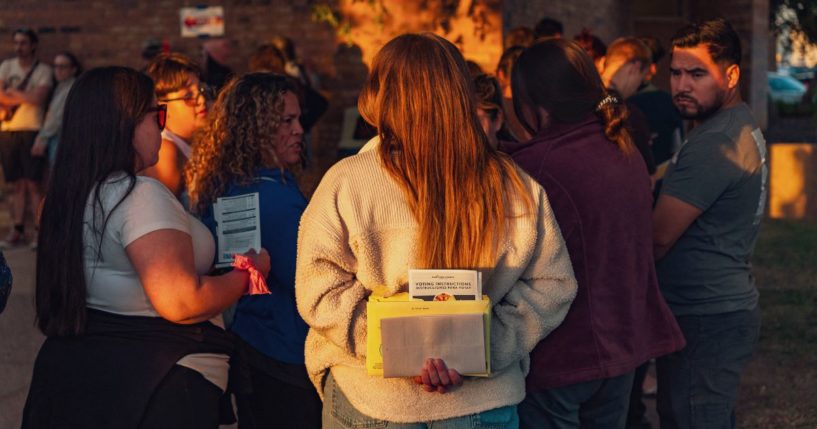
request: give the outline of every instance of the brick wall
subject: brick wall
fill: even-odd
[[[181,38],[179,23],[179,8],[207,4],[224,5],[226,36],[234,41],[234,54],[229,64],[237,72],[246,71],[249,54],[273,35],[285,35],[296,41],[298,54],[312,71],[316,72],[325,87],[352,87],[359,84],[360,75],[348,82],[339,82],[338,77],[347,78],[360,59],[349,55],[338,55],[334,32],[324,24],[312,22],[310,18],[311,2],[304,0],[252,0],[216,2],[212,1],[159,0],[155,1],[115,0],[1,0],[0,5],[0,58],[12,57],[11,32],[22,25],[34,28],[40,34],[39,59],[50,63],[55,53],[66,49],[77,54],[87,68],[105,65],[122,65],[138,68],[145,66],[140,54],[147,39],[167,40],[171,49],[201,59],[201,41],[194,38]],[[338,110],[355,99],[346,91],[326,91],[331,107],[326,117],[315,130],[313,149],[317,159],[315,170],[322,169],[334,159],[334,145],[340,128]],[[308,172],[305,187],[311,189],[320,174]]]

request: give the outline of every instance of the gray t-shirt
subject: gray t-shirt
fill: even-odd
[[[765,141],[747,105],[742,103],[736,106],[722,110],[692,130],[680,150],[670,162],[661,193],[677,198],[702,210],[702,214],[687,229],[657,266],[658,281],[668,303],[675,315],[701,315],[753,309],[757,304],[758,294],[752,274],[750,260],[756,241],[765,205],[768,173]]]

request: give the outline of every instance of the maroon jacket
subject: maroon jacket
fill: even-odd
[[[545,389],[622,375],[629,372],[649,359],[678,350],[685,344],[682,334],[659,291],[654,266],[652,248],[651,192],[645,164],[636,151],[629,158],[604,136],[601,120],[592,115],[576,124],[552,124],[529,142],[509,145],[503,147],[521,167],[544,187],[565,240],[578,283],[578,293],[563,323],[538,345],[531,354],[531,370],[527,380],[528,393],[539,392]]]

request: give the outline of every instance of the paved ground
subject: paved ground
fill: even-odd
[[[22,247],[3,251],[13,272],[14,283],[7,307],[0,317],[0,429],[15,429],[20,427],[20,417],[27,393],[35,356],[44,338],[34,325],[34,270],[36,254],[27,247]]]

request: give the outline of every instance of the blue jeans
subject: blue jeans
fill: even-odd
[[[434,421],[413,423],[398,423],[371,418],[361,413],[354,408],[337,385],[330,373],[327,377],[324,388],[324,398],[322,422],[323,429],[379,429],[383,428],[398,429],[519,429],[519,420],[515,406],[507,406],[470,415]]]
[[[679,316],[677,321],[687,341],[686,348],[656,360],[658,386],[657,403],[662,429],[687,428],[721,429],[735,427],[735,410],[740,382],[741,372],[750,359],[758,340],[760,327],[760,317],[759,309],[701,316]]]
[[[623,375],[550,389],[540,393],[529,393],[519,407],[521,426],[527,429],[558,429],[581,428],[615,429],[625,427],[629,401],[634,375],[634,370]]]

